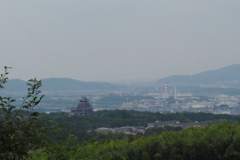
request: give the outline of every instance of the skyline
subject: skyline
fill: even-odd
[[[240,33],[239,29],[240,23],[238,16],[240,13],[240,1],[235,1],[227,2],[223,0],[204,1],[193,1],[185,0],[180,2],[176,0],[170,1],[154,1],[150,2],[145,0],[121,1],[111,1],[107,0],[99,1],[95,0],[91,1],[74,1],[58,0],[33,2],[29,0],[18,1],[16,0],[10,1],[4,0],[0,7],[0,15],[2,22],[0,26],[0,63],[2,64],[1,73],[3,72],[3,66],[11,66],[9,78],[19,78],[25,80],[35,77],[39,79],[55,77],[62,77],[71,78],[83,81],[113,81],[129,79],[150,79],[154,80],[173,75],[191,75],[208,70],[212,70],[239,63],[240,56],[239,51]]]

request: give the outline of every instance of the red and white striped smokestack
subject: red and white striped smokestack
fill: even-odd
[[[167,88],[167,83],[165,81],[164,86],[164,93],[168,93]]]

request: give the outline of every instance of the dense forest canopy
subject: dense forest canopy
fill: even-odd
[[[142,112],[131,110],[101,110],[96,112],[95,116],[71,116],[67,113],[58,113],[42,114],[41,117],[43,119],[51,119],[52,123],[50,124],[55,125],[64,124],[62,128],[62,137],[67,138],[70,133],[77,136],[79,141],[88,140],[94,138],[97,134],[93,132],[87,132],[89,131],[93,131],[97,128],[102,127],[112,128],[116,127],[131,126],[142,126],[147,127],[147,123],[158,121],[170,121],[174,120],[179,121],[182,123],[187,122],[204,121],[208,121],[217,122],[221,120],[227,120],[232,123],[233,122],[240,122],[240,116],[224,115],[219,115],[207,113],[169,113],[165,114],[157,112],[158,113],[148,112]],[[157,131],[158,134],[162,131]],[[155,133],[151,131],[152,135]],[[150,131],[146,133],[149,134]]]
[[[167,160],[165,159],[199,160],[206,159],[204,160],[233,159],[240,159],[240,127],[239,123],[235,123],[231,124],[226,121],[225,122],[217,123],[210,125],[204,128],[193,127],[179,131],[164,131],[160,134],[155,134],[148,137],[143,136],[133,137],[130,134],[128,138],[122,137],[119,139],[110,139],[102,141],[95,139],[89,140],[82,143],[76,143],[77,137],[70,135],[68,139],[64,141],[60,141],[57,143],[53,143],[49,146],[47,148],[49,152],[45,152],[44,148],[31,152],[32,159],[47,159],[51,158],[60,159],[70,159],[107,160],[105,159],[114,160]]]

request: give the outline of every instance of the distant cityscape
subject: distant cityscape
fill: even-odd
[[[240,115],[240,77],[238,73],[240,69],[240,64],[235,64],[230,66],[225,67],[215,70],[208,71],[189,76],[172,76],[160,79],[155,82],[147,83],[146,81],[143,83],[137,82],[137,84],[114,84],[106,82],[84,82],[67,78],[55,78],[43,79],[43,83],[42,92],[45,96],[37,108],[38,111],[47,113],[54,112],[71,112],[72,108],[77,107],[79,100],[83,97],[87,97],[91,106],[95,111],[100,110],[112,110],[116,109],[123,110],[131,110],[166,113],[189,112],[201,112],[217,114],[223,114]],[[0,93],[17,99],[16,105],[21,104],[22,96],[26,95],[26,87],[22,84],[26,83],[21,80],[10,80],[6,85],[7,90],[2,89]],[[81,110],[78,110],[78,114],[80,114]]]
[[[161,87],[157,88],[150,87],[136,88],[126,88],[122,90],[102,90],[98,91],[78,92],[42,92],[46,95],[40,104],[36,109],[41,112],[70,112],[73,107],[77,107],[79,101],[83,96],[88,98],[92,107],[96,110],[111,110],[115,109],[126,110],[131,110],[144,111],[165,113],[188,112],[201,112],[217,114],[225,114],[240,115],[240,94],[230,94],[236,90],[232,90],[227,88],[219,90],[215,88],[210,87],[206,91],[206,87],[195,87],[191,87],[189,90],[189,87],[177,87],[170,85],[166,82]],[[13,95],[17,98],[17,102],[21,100],[20,95],[23,93],[16,92],[7,93]],[[195,90],[191,93],[190,90]]]
[[[167,83],[164,83],[164,93],[157,89],[155,90],[150,90],[149,93],[145,93],[144,95],[152,96],[154,99],[143,99],[139,101],[130,102],[126,102],[121,105],[121,109],[130,109],[142,111],[148,111],[164,113],[189,112],[201,112],[217,114],[233,114],[238,115],[240,112],[240,95],[229,95],[220,93],[210,94],[208,92],[204,92],[196,94],[190,93],[192,92],[183,93],[178,90],[177,87],[170,91],[167,90]]]

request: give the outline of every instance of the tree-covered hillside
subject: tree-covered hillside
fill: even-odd
[[[147,127],[147,123],[158,121],[170,121],[174,120],[182,122],[208,121],[217,122],[220,120],[227,120],[230,122],[240,122],[240,116],[222,115],[216,115],[208,113],[170,113],[166,114],[149,112],[145,112],[122,110],[103,110],[95,112],[97,113],[93,116],[71,116],[67,113],[60,113],[42,114],[41,117],[43,119],[51,119],[52,123],[50,124],[55,125],[64,124],[65,127],[62,127],[61,132],[63,140],[67,138],[70,133],[77,136],[79,141],[83,141],[88,140],[95,138],[100,139],[95,135],[97,135],[94,130],[99,127],[105,127],[110,128],[128,126],[142,126]],[[109,139],[107,137],[104,138]],[[94,132],[88,132],[92,131]]]
[[[193,127],[180,131],[167,131],[148,137],[139,137],[135,139],[128,139],[108,140],[100,142],[97,140],[86,141],[85,143],[76,143],[76,137],[70,136],[68,140],[57,144],[51,144],[44,148],[31,152],[32,159],[71,159],[94,160],[170,160],[220,160],[218,159],[227,160],[240,159],[240,127],[239,123],[229,124],[227,121],[216,124],[212,124],[204,128]]]

